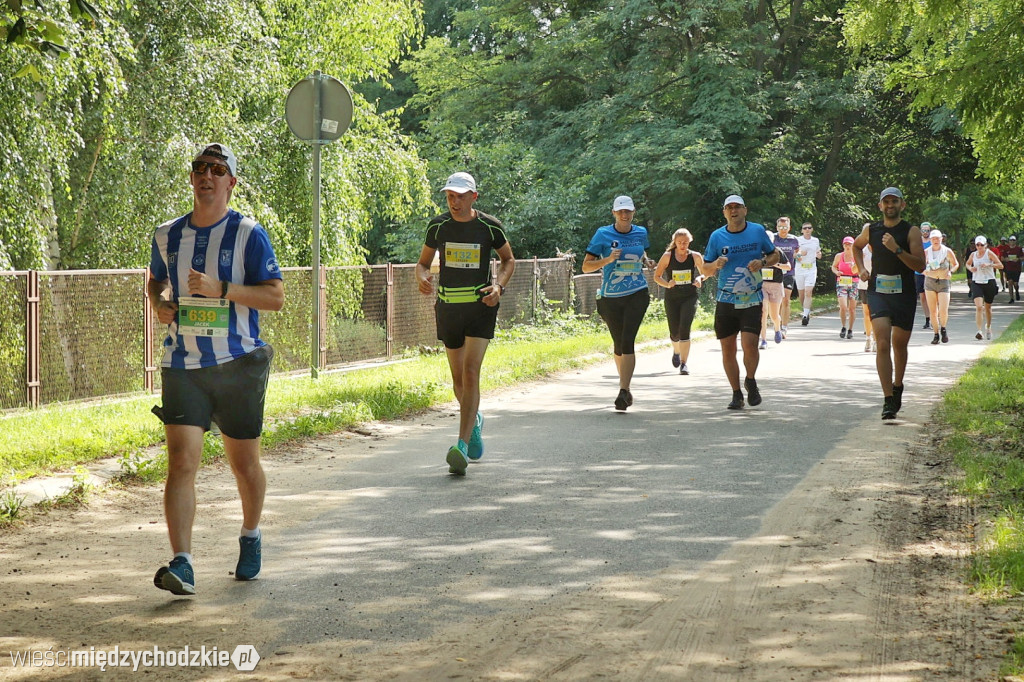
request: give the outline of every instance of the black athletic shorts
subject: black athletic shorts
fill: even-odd
[[[970,282],[970,294],[972,299],[983,298],[984,302],[989,304],[993,303],[1000,287],[995,280],[991,280],[982,284]]]
[[[871,319],[886,317],[890,319],[892,325],[908,331],[913,331],[914,320],[919,296],[914,292],[907,292],[899,294],[883,294],[873,291],[868,291],[868,303]]]
[[[193,369],[162,368],[162,418],[165,424],[198,426],[208,431],[212,421],[216,423],[223,434],[231,438],[243,440],[259,438],[262,432],[265,397],[274,351],[270,345],[265,345],[241,357],[217,366]]]
[[[724,339],[742,332],[747,332],[760,335],[762,311],[762,303],[750,307],[737,309],[733,303],[717,302],[716,306],[714,323],[716,339]]]
[[[456,349],[464,347],[466,337],[493,339],[499,305],[491,307],[480,301],[468,303],[447,303],[437,300],[435,304],[435,314],[437,338],[442,341],[446,348]]]
[[[784,288],[791,291],[796,289],[795,276],[788,272],[784,274],[782,283]]]

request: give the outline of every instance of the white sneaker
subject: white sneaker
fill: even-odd
[[[987,340],[991,340],[991,327],[987,327],[986,329],[985,336]]]
[[[865,343],[864,352],[871,352],[872,348],[872,337],[868,337]]]

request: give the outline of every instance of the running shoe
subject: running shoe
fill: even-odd
[[[864,350],[864,352],[871,352],[872,348],[872,337],[868,336],[866,340]]]
[[[809,324],[809,315],[804,315],[801,322],[802,326],[808,326]]]
[[[468,467],[467,445],[464,441],[459,440],[456,445],[452,446],[447,453],[446,460],[449,466],[449,473],[460,476],[464,476]]]
[[[904,390],[904,386],[902,385],[899,386],[893,385],[893,393],[892,397],[893,401],[893,405],[896,412],[900,411],[902,407],[902,397]]]
[[[884,399],[882,412],[881,416],[882,420],[891,420],[896,418],[897,411],[895,408],[893,398],[892,396],[886,396]]]
[[[981,330],[978,330],[975,336],[975,337],[977,340],[981,340],[983,339],[983,335]]]
[[[944,326],[941,329],[941,342],[944,343],[948,343],[949,339],[947,334],[947,330]]]
[[[621,411],[625,411],[629,405],[628,397],[628,391],[625,389],[620,389],[619,393],[614,401],[614,406],[616,410]]]
[[[1014,298],[1012,294],[1011,295],[1008,301],[1008,304],[1014,304]]]
[[[759,345],[759,349],[763,350],[768,348],[768,344],[766,340],[767,339],[762,338],[760,341]]]
[[[931,342],[931,345],[938,345],[940,342],[940,335],[939,333],[935,333]]]
[[[680,365],[681,361],[680,356],[680,354],[676,353],[673,353],[672,358],[672,366],[678,368]]]
[[[239,536],[240,552],[235,571],[235,580],[244,581],[254,580],[258,578],[261,571],[261,535],[254,538]]]
[[[733,392],[733,396],[732,401],[728,404],[727,409],[734,410],[738,410],[744,408],[744,399],[742,391],[737,390]]]
[[[185,557],[178,556],[173,558],[168,566],[159,568],[154,578],[154,583],[158,588],[169,591],[176,595],[195,595],[195,582],[193,568]]]
[[[484,453],[484,447],[482,439],[482,429],[484,421],[482,413],[478,412],[476,418],[475,424],[468,444],[468,450],[467,455],[469,459],[475,461],[480,459]]]
[[[626,401],[627,407],[632,406],[633,404],[633,397],[631,393],[627,388],[626,390]]]
[[[759,392],[755,379],[751,378],[745,378],[744,385],[747,391],[747,400],[751,406],[757,406],[762,402],[762,398]]]
[[[682,362],[679,371],[680,375],[689,375],[689,371],[687,366],[685,362],[683,364]]]
[[[924,324],[922,328],[923,329],[930,329],[930,318],[926,318]]]
[[[787,336],[788,332],[788,326],[783,324],[782,329],[782,337],[784,340]]]
[[[985,336],[985,338],[989,340],[992,338],[991,327],[986,327]]]
[[[842,327],[840,333],[840,337],[841,339],[845,339],[847,330],[845,327]]]
[[[783,339],[783,335],[781,331],[777,330],[776,329],[774,336],[774,342],[777,344],[781,343]]]

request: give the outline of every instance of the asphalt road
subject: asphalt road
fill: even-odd
[[[633,383],[634,405],[624,414],[611,408],[618,387],[611,363],[562,376],[556,381],[484,398],[486,453],[463,478],[449,476],[443,459],[455,429],[454,410],[445,418],[425,419],[373,444],[348,447],[324,464],[319,477],[291,490],[272,489],[267,506],[280,512],[266,537],[267,578],[255,589],[267,593],[259,616],[289,623],[268,649],[326,639],[362,640],[374,646],[423,638],[440,621],[461,621],[529,608],[530,604],[621,574],[651,574],[670,566],[696,571],[732,544],[755,533],[765,512],[782,499],[841,440],[858,438],[851,430],[864,419],[879,418],[882,400],[872,354],[865,353],[860,324],[854,340],[839,340],[837,313],[815,317],[807,328],[791,324],[789,338],[762,351],[758,379],[765,402],[738,412],[724,409],[731,396],[722,368],[718,343],[711,338],[694,344],[686,377],[670,366],[668,349],[640,354]],[[973,340],[973,308],[961,292],[955,296],[950,343],[931,347],[931,332],[914,331],[904,404],[934,399],[986,343]],[[289,524],[281,509],[300,500],[315,500],[316,512],[300,523]],[[996,337],[1019,308],[997,304]]]

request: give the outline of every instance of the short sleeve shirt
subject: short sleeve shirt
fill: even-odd
[[[598,229],[592,238],[586,249],[587,253],[599,259],[608,258],[614,249],[622,249],[618,259],[602,268],[602,282],[597,297],[622,297],[649,288],[643,270],[643,257],[650,244],[646,228],[632,224],[629,233],[622,233],[615,229],[614,225],[607,225]]]
[[[424,245],[438,251],[440,266],[438,292],[440,298],[450,297],[454,300],[478,297],[479,290],[491,283],[490,263],[492,250],[500,249],[508,242],[501,223],[496,218],[477,210],[474,219],[464,222],[455,220],[449,211],[429,220]]]
[[[751,261],[759,259],[775,251],[775,246],[768,236],[761,224],[747,222],[743,230],[731,233],[724,225],[711,234],[704,256],[705,262],[711,263],[724,255],[729,261],[718,274],[717,301],[732,304],[739,308],[755,306],[762,301],[761,285],[762,279],[760,272],[752,273],[748,267]]]
[[[210,227],[198,228],[191,226],[191,213],[166,223],[156,229],[152,240],[150,268],[153,279],[160,282],[169,281],[175,304],[183,296],[188,296],[187,283],[190,268],[203,272],[218,280],[248,285],[254,285],[264,281],[283,278],[266,230],[254,220],[231,210],[220,222]],[[229,318],[226,336],[199,336],[179,333],[178,321],[168,324],[162,368],[193,369],[223,364],[255,350],[265,344],[260,338],[259,311],[230,300],[228,306]]]

